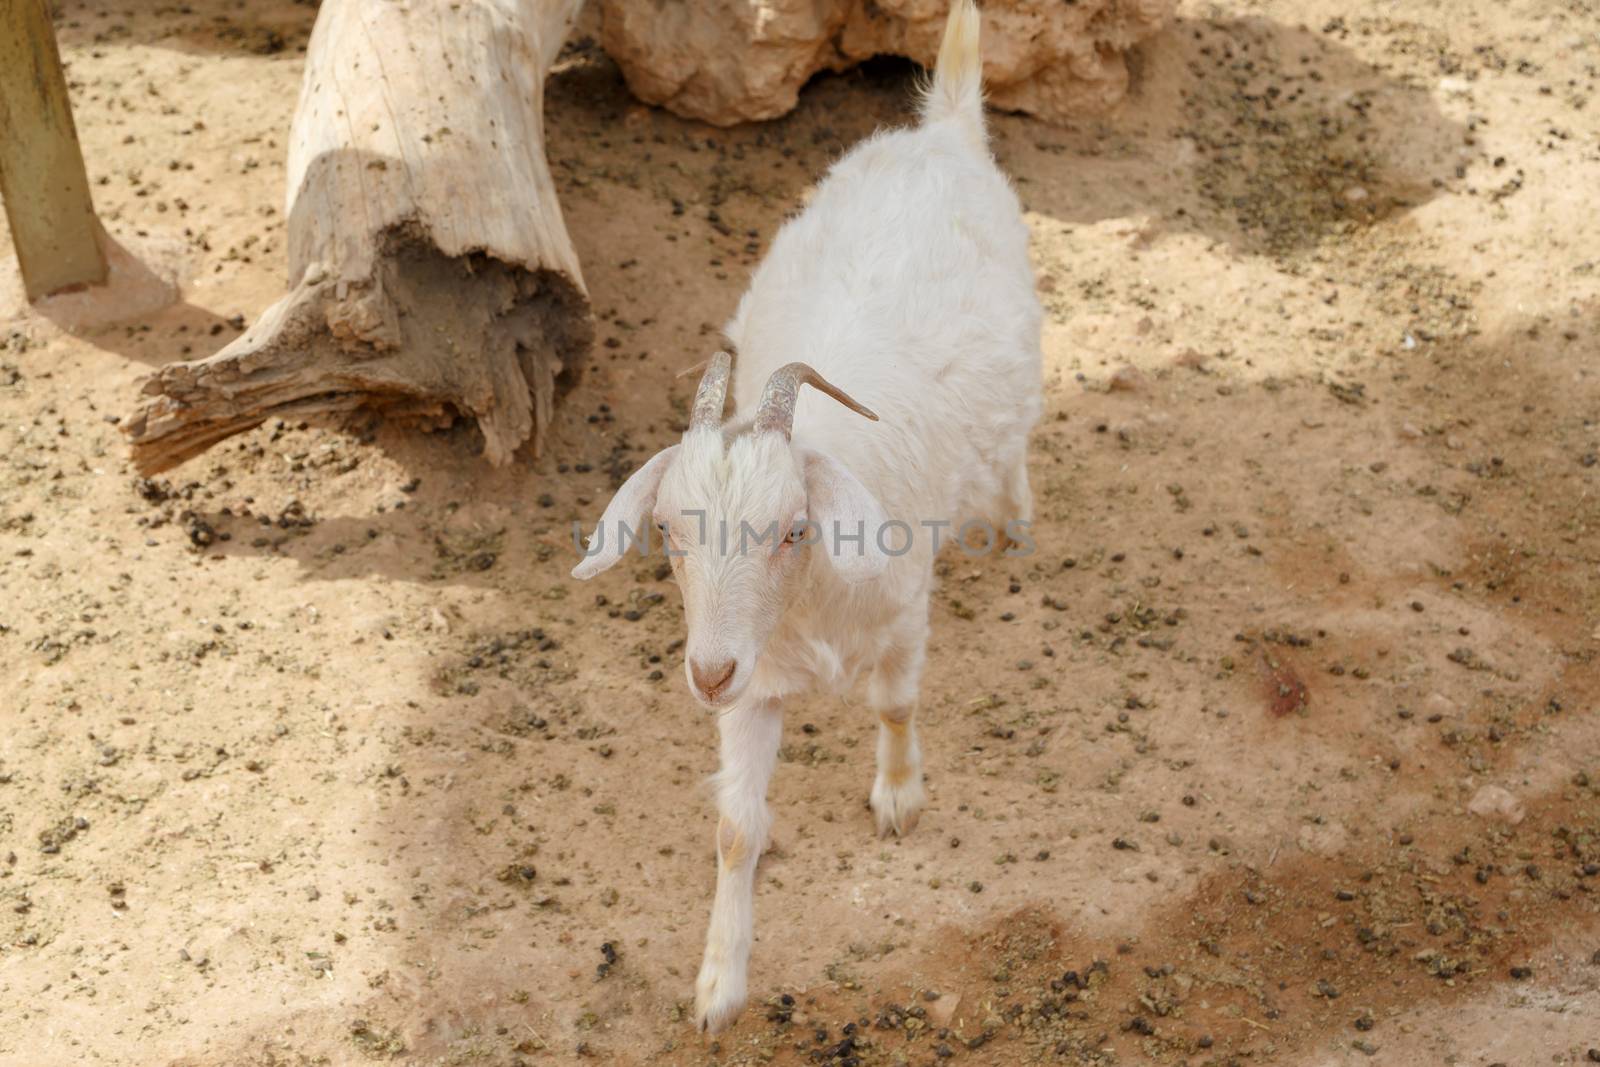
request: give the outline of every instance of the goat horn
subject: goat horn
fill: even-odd
[[[877,415],[823,378],[805,362],[795,362],[786,365],[773,372],[766,384],[757,409],[754,426],[756,432],[777,431],[787,438],[791,435],[796,403],[801,385],[810,385],[866,418],[877,421]]]
[[[689,428],[691,430],[706,428],[715,429],[720,427],[731,368],[731,357],[727,352],[719,351],[712,356],[698,386],[693,404]]]

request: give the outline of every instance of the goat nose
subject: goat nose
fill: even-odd
[[[704,664],[698,661],[691,661],[691,672],[695,685],[707,699],[715,700],[732,678],[736,669],[736,660],[727,660],[708,664]]]

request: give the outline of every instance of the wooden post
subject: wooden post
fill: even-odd
[[[28,299],[32,301],[66,289],[104,283],[108,265],[101,244],[101,227],[94,213],[47,0],[0,0],[0,190]]]

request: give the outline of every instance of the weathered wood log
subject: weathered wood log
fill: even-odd
[[[27,298],[31,301],[71,288],[104,283],[108,265],[101,241],[103,232],[93,209],[86,172],[70,108],[65,79],[46,0],[3,0],[0,4],[0,190]]]
[[[489,461],[500,465],[530,438],[536,450],[550,418],[556,377],[587,353],[593,329],[580,267],[565,228],[544,152],[543,81],[577,14],[578,0],[324,0],[308,47],[305,76],[291,131],[287,165],[289,292],[238,339],[208,359],[165,365],[143,384],[147,399],[126,425],[136,466],[145,474],[164,470],[270,418],[303,419],[367,410],[430,427],[475,416]]]

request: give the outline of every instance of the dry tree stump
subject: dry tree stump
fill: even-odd
[[[557,375],[580,361],[592,340],[592,323],[579,264],[564,224],[544,152],[543,82],[575,18],[579,0],[324,0],[308,47],[305,77],[293,121],[287,161],[289,291],[243,335],[208,359],[165,365],[142,385],[146,398],[126,426],[136,466],[146,474],[164,470],[268,419],[324,418],[364,410],[431,428],[468,415],[478,420],[488,460],[499,465],[530,439],[536,450],[550,418]]]

